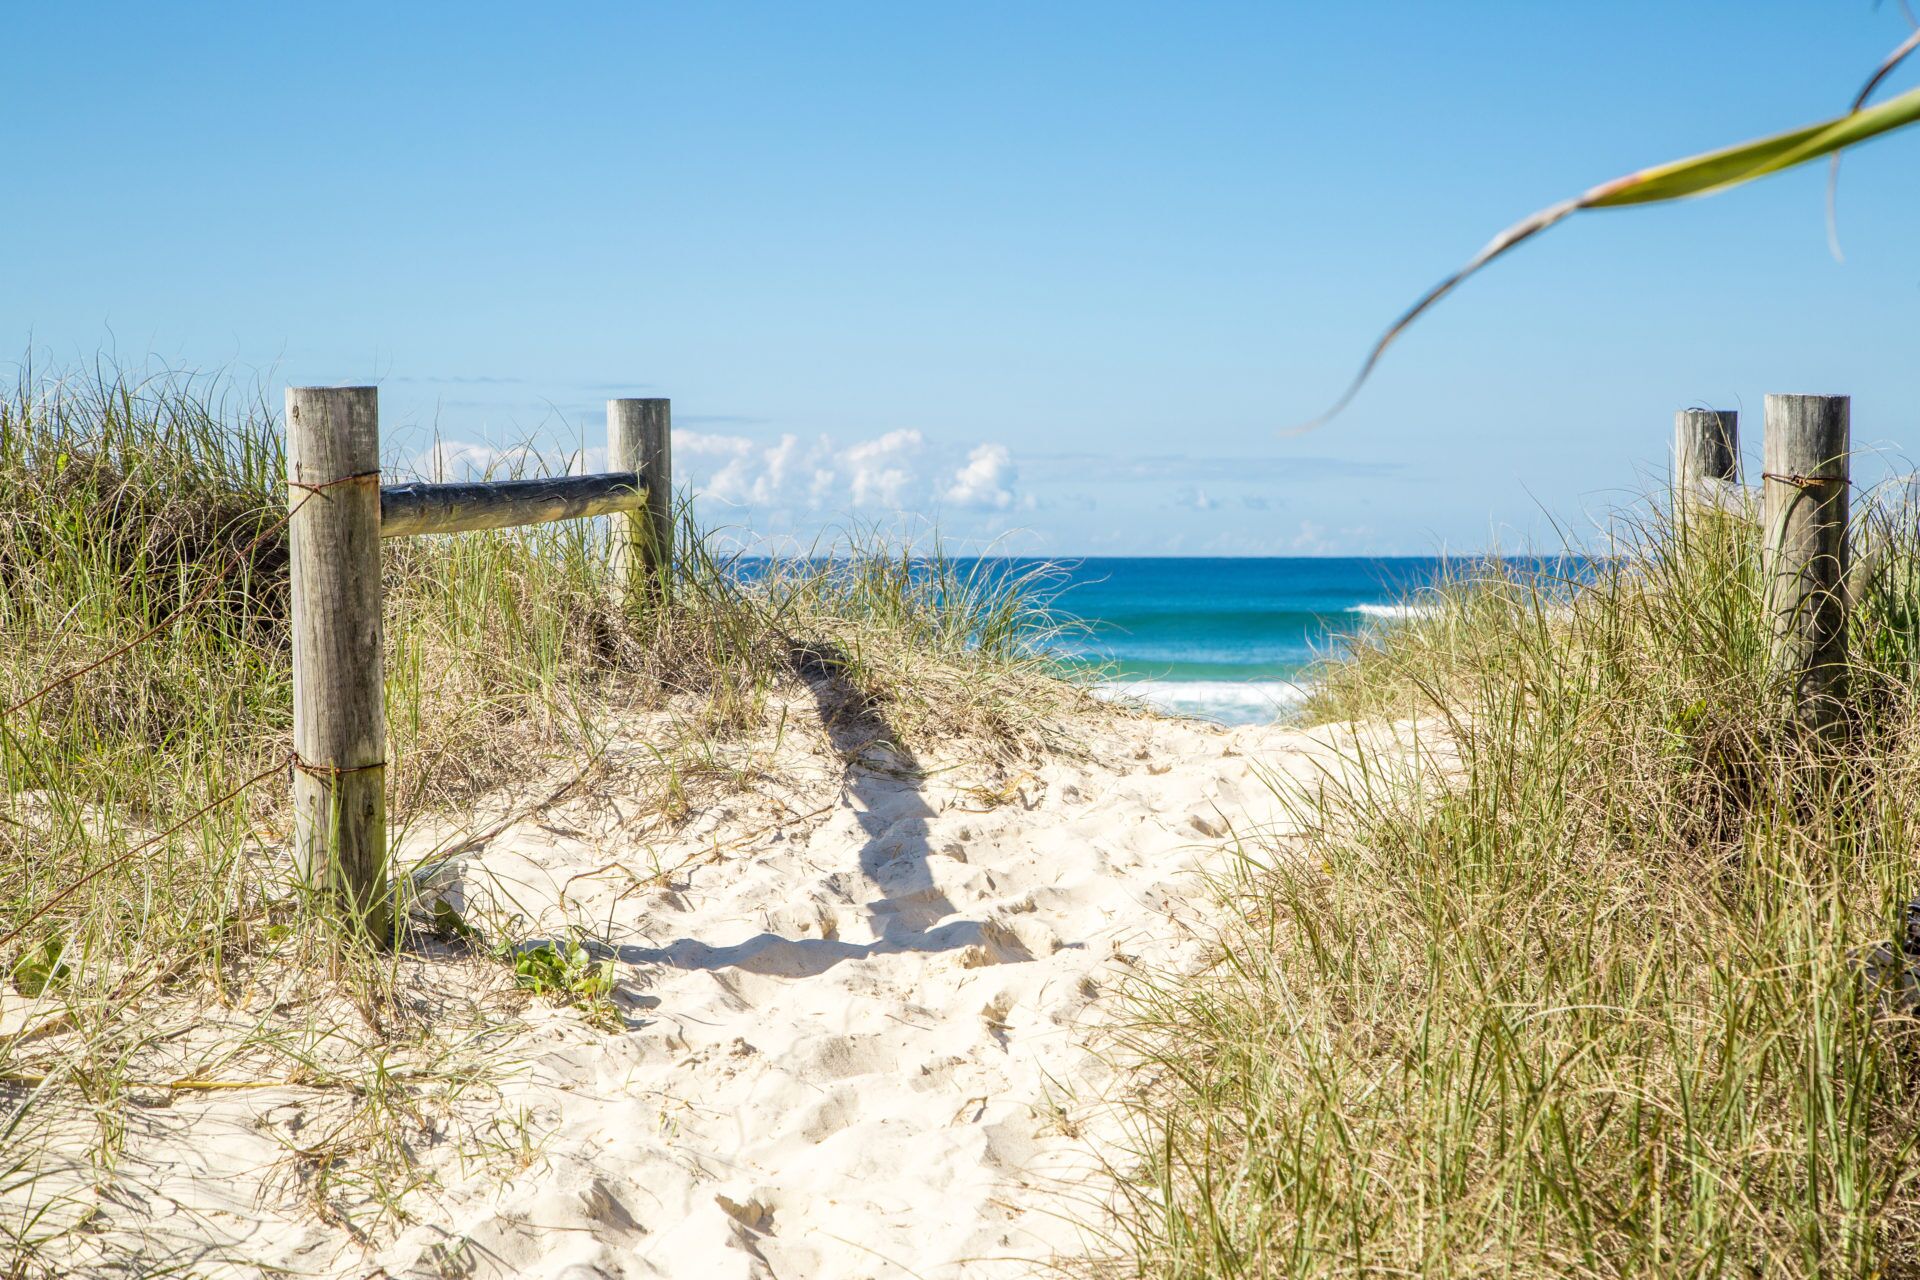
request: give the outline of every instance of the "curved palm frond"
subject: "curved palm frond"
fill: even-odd
[[[1920,121],[1920,87],[1876,105],[1829,120],[1627,174],[1537,212],[1502,231],[1461,268],[1432,288],[1396,319],[1377,340],[1352,383],[1330,409],[1295,431],[1307,431],[1326,423],[1350,404],[1389,347],[1412,323],[1471,276],[1518,245],[1580,211],[1663,202],[1716,193],[1818,159]]]

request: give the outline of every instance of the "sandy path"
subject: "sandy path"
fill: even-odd
[[[910,759],[871,746],[873,725],[802,726],[748,754],[756,782],[668,836],[620,796],[619,761],[652,758],[642,740],[612,743],[613,785],[509,827],[460,861],[445,893],[474,919],[510,908],[523,916],[519,937],[577,931],[606,941],[617,958],[625,1032],[593,1031],[574,1013],[535,1005],[525,1072],[506,1082],[499,1110],[543,1134],[539,1160],[502,1185],[497,1171],[438,1169],[442,1190],[419,1198],[415,1223],[371,1254],[260,1193],[261,1174],[282,1151],[270,1137],[283,1096],[243,1094],[181,1100],[160,1130],[130,1136],[126,1168],[151,1170],[165,1193],[120,1200],[185,1224],[227,1223],[224,1255],[303,1273],[362,1276],[737,1277],[1026,1276],[1087,1249],[1101,1194],[1096,1155],[1113,1132],[1111,1071],[1087,1047],[1109,991],[1131,970],[1196,964],[1207,899],[1196,872],[1227,829],[1273,820],[1273,801],[1257,770],[1308,770],[1322,750],[1298,733],[1113,716],[1076,725],[1085,753],[1008,776],[966,759]]]
[[[1104,991],[1130,967],[1193,964],[1200,950],[1193,926],[1206,901],[1193,869],[1228,823],[1269,820],[1272,800],[1250,768],[1300,762],[1299,738],[1269,730],[1229,732],[1173,721],[1088,723],[1090,760],[1040,767],[999,805],[970,789],[966,770],[882,755],[848,769],[826,752],[784,772],[802,778],[791,807],[834,804],[819,821],[687,870],[666,889],[634,893],[624,874],[598,872],[610,859],[604,838],[523,831],[496,842],[465,871],[470,892],[494,877],[552,924],[564,884],[569,915],[613,943],[626,971],[621,996],[645,1023],[628,1035],[558,1047],[541,1064],[532,1092],[567,1094],[546,1170],[459,1207],[448,1222],[411,1234],[385,1256],[394,1265],[451,1236],[525,1275],[828,1277],[1025,1275],[1088,1244],[1073,1220],[1099,1192],[1090,1174],[1110,1072],[1085,1046]],[[669,866],[700,843],[683,836],[676,849],[647,851]]]

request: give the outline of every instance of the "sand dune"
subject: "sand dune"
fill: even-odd
[[[153,1256],[193,1256],[192,1239],[218,1243],[197,1257],[332,1275],[875,1277],[1025,1276],[1093,1248],[1115,1120],[1103,1100],[1125,1084],[1090,1046],[1127,974],[1200,964],[1209,902],[1198,874],[1229,829],[1275,818],[1257,769],[1306,770],[1324,750],[1304,734],[1102,713],[1073,726],[1079,750],[1021,771],[967,757],[917,759],[886,746],[885,728],[827,708],[828,731],[800,705],[779,738],[740,749],[749,784],[669,832],[622,797],[621,764],[653,758],[643,738],[611,743],[606,774],[586,793],[515,822],[438,871],[439,892],[469,917],[534,938],[572,933],[599,940],[616,963],[623,1031],[592,1029],[575,1012],[536,1005],[518,1052],[527,1063],[490,1106],[540,1138],[538,1157],[512,1177],[444,1161],[398,1237],[364,1243],[308,1214],[268,1176],[306,1105],[297,1089],[189,1097],[137,1124],[100,1229],[151,1233]],[[448,833],[424,828],[408,837],[421,850]]]

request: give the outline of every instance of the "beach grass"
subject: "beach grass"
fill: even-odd
[[[13,1274],[86,1219],[71,1191],[113,1170],[130,1105],[157,1092],[294,1082],[346,1100],[324,1138],[288,1155],[288,1174],[321,1213],[358,1233],[401,1218],[417,1177],[410,1152],[448,1111],[479,1095],[515,1032],[512,1000],[453,1000],[433,975],[447,955],[406,946],[384,954],[336,945],[290,881],[285,763],[291,736],[283,439],[273,407],[227,379],[104,369],[57,379],[26,372],[0,404],[0,806],[0,1010],[0,1273]],[[412,820],[461,814],[479,795],[552,765],[589,766],[616,724],[650,715],[659,767],[652,802],[667,817],[687,812],[689,788],[726,786],[724,772],[703,767],[714,743],[762,725],[824,651],[852,697],[903,738],[967,734],[986,752],[1030,752],[1054,732],[1050,711],[1086,696],[1053,676],[1035,643],[1046,627],[1044,572],[1009,573],[857,533],[807,555],[751,563],[685,515],[671,605],[622,602],[611,589],[605,530],[595,521],[389,542],[385,549],[389,808],[399,838]],[[87,1151],[86,1168],[54,1179],[35,1153]],[[510,957],[493,986],[513,994]]]
[[[1601,556],[1562,561],[1563,573],[1492,561],[1439,582],[1403,625],[1368,630],[1317,671],[1306,717],[1349,739],[1341,758],[1309,778],[1274,777],[1299,831],[1284,838],[1246,834],[1218,885],[1229,919],[1209,971],[1140,989],[1124,1052],[1147,1081],[1132,1104],[1136,1163],[1125,1170],[1120,1253],[1138,1276],[1887,1276],[1920,1274],[1920,1025],[1897,985],[1904,905],[1920,891],[1920,534],[1905,494],[1869,498],[1854,530],[1852,718],[1844,743],[1809,742],[1790,729],[1785,691],[1769,666],[1758,535],[1751,512],[1645,512],[1622,521]]]

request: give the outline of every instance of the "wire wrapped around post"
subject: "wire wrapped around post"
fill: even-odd
[[[294,714],[294,859],[304,881],[327,896],[352,931],[385,943],[393,934],[392,894],[387,867],[378,400],[376,387],[287,389],[290,572]]]
[[[1844,729],[1847,718],[1847,617],[1848,530],[1850,499],[1850,400],[1844,396],[1768,395],[1764,401],[1763,568],[1767,611],[1772,627],[1770,657],[1777,678],[1789,690],[1795,722],[1818,737],[1828,740]]]

